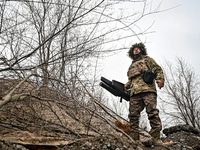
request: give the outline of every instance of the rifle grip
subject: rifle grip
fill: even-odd
[[[120,97],[120,103],[122,103],[122,97]]]

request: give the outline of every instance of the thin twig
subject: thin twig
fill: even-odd
[[[88,94],[94,101],[97,105],[98,105],[108,114],[113,118],[116,120],[118,120],[116,117],[111,114],[103,107],[101,103],[97,101],[87,89],[80,80],[76,74],[75,75],[84,88]]]

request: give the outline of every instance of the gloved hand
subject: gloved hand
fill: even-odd
[[[124,85],[124,90],[127,91],[127,89]]]
[[[162,89],[160,88],[164,87],[164,83],[159,82],[157,83],[159,88]]]

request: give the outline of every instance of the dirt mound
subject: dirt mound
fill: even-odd
[[[200,139],[198,130],[189,126],[185,126],[181,125],[168,128],[162,131],[168,136],[163,140],[164,144],[157,144],[153,142],[151,136],[146,132],[140,134],[140,141],[134,141],[126,134],[129,134],[129,123],[122,124],[111,117],[111,115],[115,116],[121,119],[120,117],[104,105],[100,103],[104,107],[104,111],[99,105],[95,105],[93,101],[86,101],[86,97],[81,97],[71,98],[65,93],[44,87],[37,88],[31,83],[26,82],[21,89],[13,94],[27,94],[22,101],[19,96],[17,100],[4,105],[0,110],[0,150],[57,150],[55,149],[64,150],[90,149],[99,150],[142,150],[148,150],[152,149],[157,150],[179,149],[184,150],[196,150],[200,149]],[[13,80],[1,80],[3,87],[0,94],[3,96],[8,93],[8,89],[14,82],[10,82]]]
[[[28,143],[26,139],[31,139],[27,135],[20,138],[14,142],[14,144],[10,137],[10,143],[9,140],[5,141],[5,140],[0,142],[0,149],[9,150],[55,150],[59,149],[66,150],[75,150],[79,149],[88,150],[104,150],[102,149],[109,150],[152,150],[150,149],[159,150],[172,150],[176,149],[185,150],[199,150],[200,148],[200,136],[197,134],[181,130],[172,133],[168,133],[167,137],[163,139],[163,144],[158,144],[154,143],[150,145],[146,145],[145,146],[144,141],[151,139],[149,136],[146,136],[142,134],[140,135],[141,141],[133,142],[131,140],[124,136],[112,135],[106,134],[101,136],[89,137],[71,140],[72,141],[63,140],[63,144],[60,138],[60,143],[59,143],[58,139],[57,141],[59,144],[55,144],[55,142],[54,138],[51,139],[49,145],[43,138],[43,143],[40,141],[42,141],[42,137],[36,137],[32,136],[32,141],[35,141],[32,144]]]
[[[191,150],[200,150],[200,131],[195,128],[192,127],[188,125],[177,125],[163,130],[163,134],[164,133],[168,136],[162,141],[167,142],[172,141],[176,143],[171,146],[171,147],[175,149],[181,149],[183,148]]]

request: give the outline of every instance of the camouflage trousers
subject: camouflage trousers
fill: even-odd
[[[134,132],[139,132],[139,119],[141,111],[146,107],[146,111],[148,115],[148,118],[150,122],[152,132],[153,131],[161,131],[162,127],[161,121],[159,115],[158,116],[159,111],[156,107],[157,103],[157,96],[155,93],[149,92],[147,93],[142,93],[135,95],[134,95],[130,98],[129,107],[129,112],[130,126],[130,130]]]

